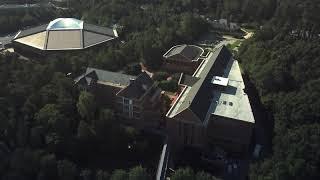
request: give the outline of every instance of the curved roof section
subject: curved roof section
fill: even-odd
[[[171,59],[182,61],[197,61],[201,55],[204,51],[202,48],[194,45],[189,45],[183,44],[185,45],[178,45],[173,47],[166,52],[163,56],[164,58],[168,59],[172,58]]]
[[[83,21],[77,19],[71,18],[59,18],[50,22],[47,28],[47,30],[58,30],[63,29],[61,30],[68,29],[83,29]]]

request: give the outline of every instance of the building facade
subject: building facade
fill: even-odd
[[[202,55],[205,51],[200,47],[193,45],[187,45],[183,44],[185,45],[178,45],[171,48],[166,52],[163,56],[164,61],[162,69],[163,69],[170,72],[178,73],[183,72],[188,74],[192,74],[201,63],[202,61]]]
[[[248,97],[244,91],[245,88],[237,60],[232,59],[232,55],[226,47],[222,46],[214,52],[209,55],[199,66],[192,76],[183,73],[180,78],[179,83],[183,90],[181,92],[171,108],[166,115],[166,125],[172,141],[172,146],[178,149],[186,145],[201,146],[217,146],[221,147],[227,151],[237,153],[245,152],[249,146],[253,127],[255,121],[253,115]]]
[[[161,91],[153,80],[145,73],[143,73],[138,76],[133,76],[92,68],[87,68],[86,73],[75,79],[75,83],[81,90],[85,90],[91,92],[96,96],[97,102],[100,106],[110,107],[114,109],[120,121],[125,124],[134,126],[138,128],[145,128],[149,127],[154,128],[158,126],[161,120],[161,114],[160,110],[161,104],[160,97],[161,99]]]

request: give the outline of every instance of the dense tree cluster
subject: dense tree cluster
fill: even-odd
[[[208,25],[200,15],[216,18],[226,18],[233,21],[254,23],[255,27],[264,25],[253,39],[245,42],[238,52],[242,66],[257,88],[263,103],[274,114],[275,124],[272,156],[252,166],[250,175],[252,179],[319,179],[319,159],[320,133],[319,120],[320,116],[319,85],[320,51],[318,35],[319,31],[319,2],[312,0],[198,0],[129,0],[74,0],[72,9],[65,11],[43,8],[28,10],[0,10],[0,33],[12,33],[24,27],[45,23],[57,17],[70,16],[95,24],[106,26],[116,25],[120,35],[119,42],[103,47],[93,48],[79,52],[70,52],[59,55],[50,56],[40,61],[27,61],[19,59],[14,54],[0,55],[0,179],[76,179],[91,180],[150,179],[150,171],[141,167],[131,168],[137,164],[128,164],[128,167],[122,167],[122,161],[127,161],[154,153],[145,151],[143,155],[128,151],[128,143],[137,142],[137,149],[143,150],[147,147],[155,147],[155,144],[150,145],[138,140],[139,134],[133,129],[120,127],[112,110],[96,106],[94,96],[87,92],[79,92],[74,86],[73,78],[88,66],[115,71],[121,70],[136,75],[140,72],[139,61],[151,68],[156,69],[161,66],[162,54],[173,45],[183,43],[191,43],[208,30]],[[204,173],[195,173],[189,169],[177,170],[171,179],[216,179]],[[160,73],[155,75],[155,79],[160,82],[163,88],[176,89],[172,81],[166,81],[168,74]],[[116,160],[120,153],[122,158]],[[123,168],[128,170],[113,170]]]
[[[185,169],[180,169],[176,170],[170,179],[173,180],[221,180],[207,173],[203,172],[201,172],[195,173],[192,169],[188,168],[183,168]]]
[[[148,141],[134,129],[127,129],[120,127],[112,110],[96,106],[94,96],[88,92],[80,92],[75,88],[73,80],[66,75],[53,61],[44,63],[33,61],[25,61],[12,54],[6,55],[0,55],[0,83],[2,87],[0,92],[0,177],[5,180],[16,179],[88,179],[92,180],[99,179],[116,179],[120,171],[112,171],[116,168],[122,168],[127,169],[137,165],[137,160],[148,166],[152,162],[144,161],[141,157],[145,156],[147,160],[152,159],[155,153],[160,153],[161,140]],[[136,167],[125,173],[125,179],[149,179],[150,169]],[[128,145],[134,142],[136,144],[129,150]],[[145,148],[150,146],[155,148]]]
[[[46,7],[40,7],[42,8],[20,9],[1,9],[0,12],[0,23],[1,27],[0,30],[0,35],[2,34],[15,33],[20,29],[41,24],[43,24],[47,23],[53,19],[60,16],[70,16],[70,12],[57,11],[52,8]]]
[[[257,33],[254,38],[244,43],[240,48],[239,55],[241,62],[243,68],[255,85],[261,97],[262,103],[273,113],[274,121],[273,153],[270,157],[263,161],[259,162],[252,166],[250,175],[252,179],[320,179],[319,169],[320,157],[319,151],[320,143],[320,102],[318,97],[320,96],[320,57],[320,49],[319,38],[309,38],[305,39],[290,33],[292,29],[296,28],[297,23],[306,31],[315,33],[319,33],[319,29],[315,30],[314,28],[319,26],[319,21],[315,22],[313,18],[307,20],[302,17],[297,17],[292,25],[290,13],[298,14],[296,11],[303,12],[307,14],[312,13],[315,17],[319,12],[307,12],[315,3],[308,4],[299,0],[299,6],[290,5],[295,11],[291,11],[287,6],[282,5],[278,13],[289,13],[284,15],[285,21],[277,16]],[[285,22],[286,26],[278,26]],[[303,23],[311,23],[309,26]]]

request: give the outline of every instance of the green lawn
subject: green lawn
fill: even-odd
[[[235,41],[233,44],[229,44],[228,47],[232,50],[236,48],[237,47],[239,47],[242,42],[241,40],[239,40]]]

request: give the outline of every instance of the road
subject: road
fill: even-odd
[[[250,32],[245,30],[245,29],[242,28],[241,30],[247,33],[246,34],[244,37],[244,39],[248,39],[252,37],[254,34],[254,32]]]
[[[236,40],[237,42],[237,39],[228,37],[224,37],[222,38],[224,39],[217,44],[213,46],[216,46],[212,49],[213,51],[218,48],[224,45],[227,46],[229,44],[231,44],[235,42]]]
[[[4,5],[0,5],[0,9],[12,9],[27,8],[33,8],[42,6],[39,4],[6,4]]]
[[[0,42],[4,45],[10,44],[13,37],[14,36],[8,35],[6,36],[0,37]]]
[[[46,3],[42,3],[32,4],[8,4],[0,5],[0,9],[12,9],[29,8],[35,8],[48,7],[52,7],[58,9],[66,10],[69,8],[60,7],[55,5],[50,2]]]

